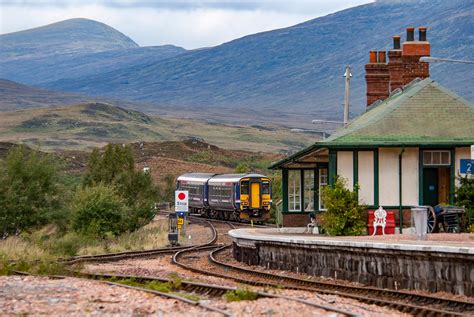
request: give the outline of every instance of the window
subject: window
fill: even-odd
[[[288,173],[288,200],[289,206],[288,204],[289,211],[301,211],[301,171],[299,170],[289,170]]]
[[[304,211],[308,211],[309,212],[314,211],[314,170],[304,170]]]
[[[249,181],[242,181],[241,184],[241,194],[248,195],[249,193]]]
[[[318,189],[319,195],[318,193],[319,201],[319,210],[326,210],[321,198],[322,196],[322,191],[324,187],[328,185],[328,169],[326,168],[320,168],[319,171],[319,191]]]
[[[429,150],[431,151],[423,151],[423,165],[427,166],[438,165],[450,165],[451,162],[450,151],[445,151],[447,150],[441,151],[433,151]]]
[[[269,182],[265,181],[263,181],[262,184],[262,194],[268,195],[269,193],[270,195],[270,186]]]

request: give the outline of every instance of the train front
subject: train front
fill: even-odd
[[[269,219],[270,215],[270,210],[272,202],[270,179],[264,175],[250,174],[241,178],[239,183],[240,195],[240,218],[243,219],[258,221],[265,221]]]

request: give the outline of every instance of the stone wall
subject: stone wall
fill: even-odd
[[[382,288],[426,290],[432,292],[442,291],[470,296],[474,296],[474,254],[463,254],[419,251],[410,251],[341,246],[336,247],[332,246],[293,244],[278,242],[252,241],[252,243],[243,244],[241,238],[233,246],[233,253],[236,260],[250,264],[256,264],[273,269],[279,269],[305,273],[316,276],[321,276],[357,282]]]

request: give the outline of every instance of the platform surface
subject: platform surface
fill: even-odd
[[[295,244],[335,246],[357,247],[427,252],[436,252],[466,254],[474,254],[474,234],[466,233],[459,234],[451,233],[428,234],[428,240],[416,240],[416,236],[412,234],[376,236],[356,236],[334,237],[305,233],[306,228],[247,228],[230,230],[229,235],[235,240],[261,241],[276,242]]]

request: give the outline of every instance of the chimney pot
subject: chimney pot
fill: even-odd
[[[393,49],[398,50],[402,49],[401,48],[400,41],[400,36],[396,35],[398,36],[393,36]]]
[[[425,27],[419,27],[419,41],[427,41],[427,28]]]
[[[414,29],[413,27],[409,27],[405,30],[407,31],[407,38],[406,40],[407,42],[414,41]]]
[[[370,64],[375,63],[377,63],[377,52],[375,51],[370,51],[369,54],[369,62]]]
[[[386,51],[378,51],[378,63],[386,63]]]

